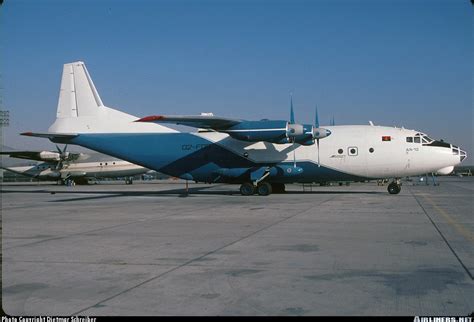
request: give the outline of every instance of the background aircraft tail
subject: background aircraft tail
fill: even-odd
[[[64,64],[57,111],[55,122],[49,128],[48,132],[53,133],[113,133],[154,132],[163,133],[176,131],[167,127],[158,124],[146,123],[136,123],[137,117],[105,106],[102,101],[86,68],[84,62],[77,62]]]

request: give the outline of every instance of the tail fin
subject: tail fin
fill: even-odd
[[[94,115],[97,109],[104,106],[85,66],[83,62],[74,62],[76,63],[64,64],[57,112],[57,118],[77,117],[81,116]]]
[[[49,128],[48,132],[53,133],[110,133],[151,132],[177,132],[174,130],[158,124],[142,124],[134,122],[138,117],[107,107],[103,103],[85,66],[82,61],[64,64],[57,111],[55,122]]]

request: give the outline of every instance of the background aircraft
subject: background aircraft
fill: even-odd
[[[40,180],[57,180],[62,183],[73,182],[79,184],[86,184],[91,179],[124,177],[127,184],[133,184],[132,176],[143,174],[151,170],[138,165],[102,154],[98,153],[82,153],[68,152],[66,145],[62,151],[57,145],[57,151],[6,151],[0,152],[0,155],[5,155],[10,157],[29,160],[40,161],[39,163],[33,165],[13,166],[5,166],[2,161],[2,168],[8,171]]]
[[[169,175],[199,182],[220,182],[241,184],[240,190],[243,195],[267,195],[274,191],[284,191],[284,184],[294,182],[304,183],[338,181],[356,181],[389,178],[393,181],[388,186],[389,193],[398,194],[401,189],[400,178],[434,172],[446,174],[466,158],[466,153],[458,147],[445,142],[433,140],[422,132],[400,128],[369,125],[345,125],[320,127],[316,116],[314,124],[300,124],[295,122],[294,113],[291,107],[290,120],[272,120],[250,121],[218,117],[208,114],[193,116],[150,116],[139,119],[133,116],[105,106],[102,101],[83,62],[73,62],[64,66],[56,120],[46,133],[22,133],[24,135],[48,138],[54,142],[76,144],[130,161]],[[175,123],[205,129],[195,133],[182,133],[158,123]]]

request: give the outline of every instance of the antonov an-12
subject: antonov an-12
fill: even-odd
[[[432,139],[422,132],[401,128],[367,125],[318,126],[317,116],[315,124],[296,124],[291,109],[290,120],[270,120],[250,121],[218,117],[211,114],[203,114],[196,116],[150,116],[139,118],[105,106],[98,93],[83,62],[75,62],[64,65],[56,120],[50,127],[47,133],[22,133],[30,136],[45,137],[54,142],[80,145],[173,176],[198,182],[215,183],[241,183],[240,190],[243,195],[268,195],[273,192],[283,192],[287,183],[305,183],[339,181],[360,181],[376,179],[391,179],[388,189],[389,193],[396,194],[401,190],[400,178],[428,173],[449,174],[454,166],[466,159],[466,153],[455,145]],[[177,131],[161,124],[172,123],[199,128],[197,132],[190,133]]]

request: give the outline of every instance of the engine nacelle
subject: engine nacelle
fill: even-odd
[[[327,129],[321,128],[317,128],[311,125],[303,125],[304,131],[305,132],[301,135],[295,137],[294,139],[296,143],[303,145],[311,145],[315,143],[315,140],[324,138],[330,135],[331,131]]]
[[[303,125],[299,124],[291,124],[285,121],[260,120],[262,121],[244,121],[222,132],[229,134],[232,137],[239,140],[253,142],[263,141],[267,142],[280,144],[292,142],[292,138],[303,135],[304,131]]]
[[[39,153],[39,155],[40,159],[46,161],[60,161],[60,157],[61,157],[59,153],[48,151],[43,151]]]
[[[327,129],[321,128],[317,128],[313,127],[313,138],[316,139],[321,139],[326,137],[330,135],[331,133],[331,131]]]

